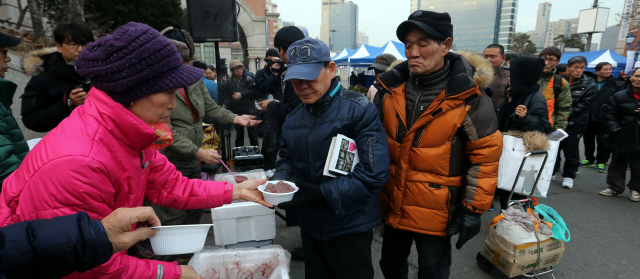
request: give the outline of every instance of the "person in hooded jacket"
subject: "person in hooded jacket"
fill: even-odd
[[[616,196],[622,194],[625,189],[627,167],[630,169],[630,179],[627,185],[630,191],[629,197],[631,201],[640,202],[640,139],[638,134],[640,129],[640,68],[634,70],[629,76],[630,85],[625,90],[615,93],[603,107],[602,114],[611,134],[610,140],[612,153],[611,160],[607,174],[607,181],[608,187],[598,193],[604,196]]]
[[[544,61],[540,58],[528,57],[524,56],[511,61],[509,82],[510,86],[507,90],[507,97],[503,103],[499,106],[496,112],[499,122],[499,130],[502,132],[507,132],[511,130],[524,131],[539,131],[546,134],[551,132],[551,125],[548,119],[548,113],[546,101],[540,91],[540,87],[537,83],[539,74],[540,75],[544,66]]]
[[[23,123],[28,129],[38,132],[47,132],[53,129],[77,107],[83,104],[91,86],[88,79],[79,75],[76,70],[74,64],[77,57],[87,44],[94,41],[93,32],[87,27],[77,23],[64,23],[57,26],[53,32],[56,48],[40,50],[31,53],[29,57],[24,59],[23,66],[26,72],[33,77],[26,86],[22,98],[21,114]]]
[[[26,142],[18,124],[12,113],[11,106],[13,102],[13,98],[18,85],[11,81],[5,79],[5,75],[9,68],[8,63],[12,61],[8,53],[8,48],[17,46],[22,42],[21,38],[8,35],[0,32],[0,189],[1,191],[4,179],[17,169],[30,149]]]
[[[176,90],[198,82],[203,74],[201,69],[185,65],[175,45],[148,25],[132,22],[117,28],[114,32],[89,45],[77,58],[78,74],[91,79],[94,87],[88,92],[85,104],[77,108],[29,152],[21,166],[5,180],[0,197],[0,226],[37,219],[54,217],[86,211],[92,219],[102,219],[118,208],[141,206],[145,198],[155,204],[182,210],[219,207],[239,198],[272,207],[256,188],[266,180],[252,180],[234,184],[185,178],[158,150],[171,144],[171,130],[167,123],[176,104]],[[123,251],[113,255],[107,263],[83,273],[74,273],[65,278],[134,278],[191,279],[197,276],[193,268],[173,263],[133,258]]]
[[[614,93],[624,90],[623,82],[618,81],[612,75],[612,65],[608,62],[601,62],[596,65],[595,70],[597,77],[596,82],[597,91],[593,100],[586,131],[585,131],[583,139],[585,158],[580,165],[582,167],[591,167],[595,166],[597,172],[606,173],[605,166],[608,164],[611,152],[609,145],[609,130],[603,118],[603,107],[608,101]],[[596,140],[597,142],[597,151],[596,148]]]
[[[552,131],[552,126],[549,120],[547,106],[547,101],[540,91],[540,86],[537,81],[545,66],[545,61],[541,58],[522,56],[511,61],[509,83],[505,101],[500,105],[496,111],[499,123],[500,132],[517,131],[527,132],[536,131],[546,134]],[[507,209],[508,201],[510,192],[502,189],[496,189],[495,196],[500,199],[501,210]],[[513,193],[512,199],[520,199],[525,198],[525,196]]]
[[[584,70],[588,62],[586,58],[582,56],[574,56],[567,61],[567,74],[563,78],[569,81],[572,99],[572,105],[571,112],[568,119],[569,122],[566,130],[568,137],[561,141],[559,146],[558,155],[563,152],[565,160],[563,167],[562,165],[563,177],[562,187],[569,189],[573,188],[574,181],[580,164],[579,145],[582,135],[586,130],[593,98],[597,90],[594,82],[584,74]],[[554,174],[561,169],[561,157],[557,156],[554,169]]]

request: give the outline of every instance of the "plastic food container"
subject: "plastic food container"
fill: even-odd
[[[269,183],[277,183],[281,180],[275,180],[273,181],[269,181],[266,183],[258,186],[258,190],[262,192],[264,199],[269,203],[275,206],[281,203],[291,201],[294,195],[299,189],[294,183],[286,181],[282,181],[292,186],[295,190],[291,192],[287,193],[274,193],[266,192],[265,189]]]
[[[199,252],[203,249],[208,231],[213,224],[201,224],[197,225],[187,225],[167,226],[151,227],[156,230],[156,236],[150,238],[153,251],[157,255],[174,255]]]
[[[197,253],[193,256],[188,264],[194,268],[196,272],[206,279],[243,279],[247,278],[256,279],[289,279],[290,263],[290,254],[279,245],[270,245],[259,248],[225,249],[206,247],[202,251]]]

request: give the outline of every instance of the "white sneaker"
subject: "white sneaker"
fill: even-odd
[[[563,180],[562,186],[563,188],[572,189],[573,187],[574,182],[573,179],[566,177]]]

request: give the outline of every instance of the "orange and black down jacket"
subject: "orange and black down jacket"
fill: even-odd
[[[382,213],[387,225],[399,229],[437,236],[446,236],[448,224],[455,218],[456,207],[460,205],[475,213],[482,213],[490,208],[497,182],[498,164],[502,149],[502,135],[498,130],[498,125],[491,99],[483,94],[473,77],[474,70],[462,56],[451,52],[445,56],[451,65],[449,81],[446,87],[421,115],[408,131],[406,127],[406,109],[405,86],[411,79],[406,61],[388,72],[380,75],[378,79],[383,88],[380,106],[381,118],[387,137],[391,162],[389,179],[382,191],[380,198]]]

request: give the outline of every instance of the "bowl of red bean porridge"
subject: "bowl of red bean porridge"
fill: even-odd
[[[275,206],[281,203],[291,201],[294,195],[298,191],[298,187],[294,183],[286,181],[276,180],[274,181],[269,181],[262,185],[258,186],[258,190],[262,192],[265,201]]]

